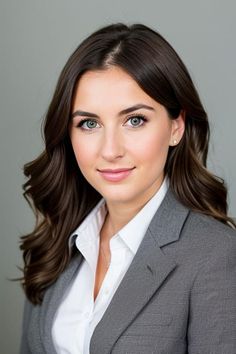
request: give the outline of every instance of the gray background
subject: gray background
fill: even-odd
[[[23,164],[35,158],[42,148],[40,125],[55,86],[58,75],[68,57],[83,38],[101,26],[119,21],[128,23],[141,22],[158,30],[172,44],[188,67],[208,113],[212,129],[212,139],[210,148],[209,167],[212,171],[226,179],[229,189],[230,214],[236,217],[236,197],[235,138],[235,95],[236,77],[235,73],[236,53],[236,22],[235,18],[236,8],[235,1],[210,0],[146,1],[142,2],[126,0],[113,1],[107,0],[92,1],[60,0],[42,1],[26,0],[8,0],[0,2],[0,46],[1,50],[0,93],[1,126],[0,133],[0,164],[1,168],[0,201],[1,234],[0,261],[1,282],[0,289],[1,311],[0,354],[13,354],[18,352],[22,314],[23,294],[19,284],[6,279],[21,276],[16,266],[22,264],[21,255],[18,249],[19,235],[29,232],[34,224],[33,216],[22,196],[21,186],[24,181],[22,170]]]

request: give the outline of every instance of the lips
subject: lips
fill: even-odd
[[[103,178],[108,181],[113,182],[118,182],[124,179],[130,175],[134,169],[135,167],[131,168],[127,168],[111,169],[106,169],[98,170],[98,171]]]

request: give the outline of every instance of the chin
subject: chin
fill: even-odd
[[[105,202],[114,203],[135,203],[135,201],[140,197],[139,193],[138,195],[130,193],[130,189],[129,191],[126,190],[122,191],[120,190],[116,192],[118,193],[114,193],[114,189],[113,192],[108,193],[110,192],[104,193],[102,194],[104,199],[107,201]]]
[[[122,195],[122,193],[117,194],[110,193],[108,194],[104,194],[103,196],[106,201],[113,202],[128,202],[130,199],[128,195],[126,194]]]

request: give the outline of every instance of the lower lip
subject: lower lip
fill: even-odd
[[[124,179],[130,175],[133,169],[130,170],[129,170],[118,172],[103,172],[99,171],[100,174],[105,180],[113,182],[118,182]]]

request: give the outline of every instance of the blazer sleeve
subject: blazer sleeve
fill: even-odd
[[[190,306],[190,313],[188,329],[188,354],[220,354],[224,353],[231,354],[236,354],[236,240],[235,233],[222,241],[219,246],[215,248],[203,263],[196,277],[191,291]]]
[[[27,334],[28,329],[28,325],[32,308],[32,304],[26,298],[24,305],[23,320],[22,327],[22,331],[20,349],[20,354],[32,354],[30,349],[28,345]]]

